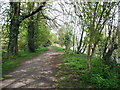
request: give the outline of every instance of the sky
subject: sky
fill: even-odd
[[[7,17],[4,16],[4,12],[7,7],[8,3],[0,2],[0,32],[2,27],[2,26],[5,22],[5,18]]]
[[[55,11],[56,10],[51,10],[47,12],[47,15],[50,15],[48,16],[52,18],[57,17],[56,20],[57,23],[60,24],[60,26],[58,25],[57,29],[55,26],[53,29],[52,27],[52,31],[54,34],[57,30],[58,29],[61,28],[62,24],[63,26],[66,21],[67,23],[72,21],[74,19],[75,20],[73,16],[72,18],[71,15],[69,15],[68,16],[66,11],[70,12],[70,14],[72,14],[74,16],[75,16],[74,9],[71,5],[65,4],[65,1],[69,3],[71,2],[68,0],[57,0],[59,1],[52,2],[52,8],[57,10]],[[79,29],[77,26],[77,22],[76,20],[76,24],[74,24],[68,23],[70,24],[74,27],[77,27],[74,29]],[[61,5],[63,8],[63,11],[61,7]],[[62,2],[62,5],[61,4]]]

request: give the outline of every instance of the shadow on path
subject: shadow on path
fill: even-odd
[[[61,61],[60,53],[61,55],[62,53],[57,52],[53,49],[50,47],[49,46],[49,50],[38,56],[29,60],[25,61],[21,66],[17,67],[14,71],[10,73],[6,79],[2,81],[2,88],[49,88],[53,87],[55,83],[57,80],[55,76],[55,75],[57,68],[58,65]]]

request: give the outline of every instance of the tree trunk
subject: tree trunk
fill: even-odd
[[[12,56],[18,55],[18,41],[19,27],[21,22],[25,19],[30,17],[31,16],[32,16],[41,10],[43,10],[41,9],[45,6],[46,2],[46,1],[41,4],[38,8],[31,13],[27,15],[20,15],[20,2],[12,2],[12,0],[10,0],[10,11],[11,9],[10,17],[11,21],[10,22],[10,30],[9,37],[8,50],[8,54],[9,58]]]
[[[10,2],[11,10],[11,16],[10,29],[9,39],[8,48],[8,55],[11,56],[18,55],[18,40],[19,28],[20,22],[19,22],[20,8],[20,3],[18,2]]]
[[[73,51],[75,51],[75,31],[74,29],[73,41]]]
[[[88,49],[87,60],[87,67],[88,73],[91,69],[91,54],[90,56],[91,50],[91,44],[88,45]]]
[[[87,45],[88,44],[84,44],[83,47],[83,49],[81,49],[82,53],[81,51],[82,54],[86,51]]]
[[[87,67],[89,73],[91,69],[91,57],[92,59],[91,55],[92,43],[92,32],[90,32],[90,36],[88,48],[87,57]]]
[[[89,34],[90,34],[89,39],[88,49],[87,58],[87,67],[89,73],[91,69],[91,65],[92,53],[92,48],[93,38],[96,38],[94,36],[95,32],[94,27],[94,21],[93,24],[90,29],[91,30]]]
[[[35,52],[34,38],[34,35],[35,23],[33,19],[33,17],[32,15],[28,24],[28,48],[30,52]]]
[[[80,40],[79,45],[77,49],[77,52],[78,54],[81,53],[80,51],[82,43],[83,36],[84,30],[84,26],[83,28]]]
[[[113,55],[114,50],[118,48],[117,44],[114,42],[113,41],[110,48],[109,46],[108,53],[107,51],[103,57],[103,61],[104,59],[105,64],[110,65],[114,64],[115,62],[111,59],[112,53]]]
[[[120,48],[120,3],[119,1],[118,8],[118,44]]]
[[[19,28],[19,24],[13,23],[10,25],[10,34],[9,39],[8,50],[9,56],[19,55],[18,54],[18,38],[19,30],[18,32]],[[15,21],[14,20],[14,22],[15,22]]]

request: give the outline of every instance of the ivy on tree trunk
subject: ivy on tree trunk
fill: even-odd
[[[11,21],[10,22],[10,27],[9,31],[10,29],[9,37],[8,50],[8,54],[9,58],[12,56],[18,55],[18,41],[19,27],[21,22],[25,19],[30,17],[31,16],[32,16],[41,10],[43,10],[41,9],[45,6],[46,2],[45,0],[37,9],[33,11],[29,14],[25,15],[20,15],[20,2],[10,2],[10,11],[11,9],[10,13],[11,11],[10,17]]]

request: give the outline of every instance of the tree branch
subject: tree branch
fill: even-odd
[[[25,19],[30,17],[31,16],[32,16],[41,10],[42,10],[43,7],[45,7],[46,1],[44,1],[41,6],[39,6],[36,10],[31,13],[27,15],[22,16],[22,18],[20,22],[21,22]]]

